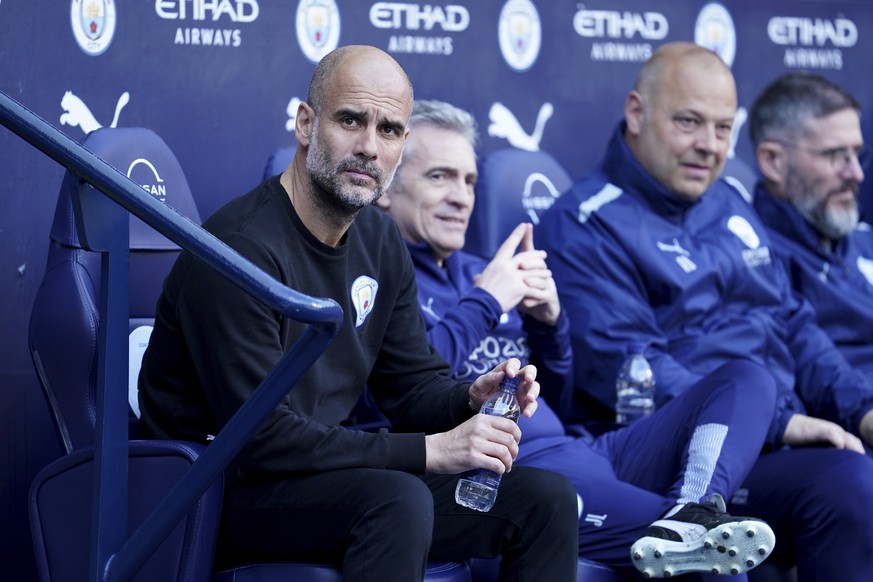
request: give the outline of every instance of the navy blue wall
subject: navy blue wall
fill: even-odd
[[[575,179],[595,165],[620,113],[626,93],[642,61],[659,45],[672,40],[693,40],[717,50],[731,63],[738,81],[740,108],[746,108],[767,82],[786,69],[814,69],[850,88],[866,110],[872,107],[873,2],[864,1],[786,0],[735,0],[721,4],[698,0],[443,0],[424,2],[382,2],[363,0],[0,0],[0,88],[77,140],[100,125],[151,127],[169,143],[183,166],[203,216],[258,183],[269,154],[294,140],[287,128],[295,98],[304,98],[315,61],[337,44],[368,43],[389,51],[409,70],[418,97],[446,99],[473,112],[481,124],[483,153],[501,147],[541,148],[554,154]],[[26,491],[34,472],[59,453],[27,351],[27,324],[32,301],[43,272],[49,225],[63,169],[6,130],[0,129],[0,358],[0,524],[0,562],[12,580],[34,578],[26,511]],[[746,126],[739,124],[736,155],[751,162]]]

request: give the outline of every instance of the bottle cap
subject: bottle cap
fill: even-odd
[[[626,351],[627,355],[632,355],[643,354],[645,346],[642,342],[631,342],[627,345],[627,349]]]
[[[518,389],[517,388],[521,380],[521,376],[517,376],[512,378],[505,376],[501,382],[501,386],[505,387],[509,387],[514,389]]]

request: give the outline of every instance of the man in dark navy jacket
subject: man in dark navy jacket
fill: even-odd
[[[850,94],[819,75],[795,72],[781,76],[762,92],[751,109],[750,132],[756,151],[757,164],[762,177],[755,191],[754,205],[770,232],[777,258],[785,262],[794,288],[809,301],[815,310],[818,323],[826,331],[849,362],[873,378],[873,230],[868,223],[860,221],[857,196],[870,158],[870,148],[864,144],[860,123],[860,105]]]

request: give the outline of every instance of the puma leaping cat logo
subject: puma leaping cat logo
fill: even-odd
[[[77,96],[70,91],[66,91],[61,101],[61,105],[65,112],[60,117],[60,122],[62,125],[79,126],[83,131],[86,134],[103,127],[96,119],[86,104]],[[109,127],[116,128],[121,111],[127,104],[129,100],[129,92],[123,92],[116,105],[114,117]]]
[[[431,315],[435,320],[439,321],[441,318],[433,309],[434,297],[429,297],[426,305],[420,304],[421,310]]]
[[[532,134],[528,135],[510,110],[499,102],[494,102],[489,112],[490,124],[488,128],[489,135],[500,138],[506,138],[513,147],[528,151],[539,151],[539,146],[543,133],[545,124],[554,112],[552,104],[547,102],[541,106],[537,116],[536,125]]]
[[[664,252],[673,252],[685,256],[690,256],[690,253],[680,245],[679,241],[675,237],[672,244],[667,244],[657,241],[656,244],[659,249]]]

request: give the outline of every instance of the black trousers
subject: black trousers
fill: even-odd
[[[342,569],[345,580],[409,582],[422,579],[426,562],[502,557],[500,580],[575,582],[578,552],[578,510],[576,492],[565,477],[538,469],[517,466],[503,478],[495,506],[486,514],[458,506],[453,499],[458,475],[429,475],[421,477],[401,472],[375,469],[347,469],[281,479],[245,478],[226,490],[215,564],[218,569],[247,563],[297,561],[333,564]]]

